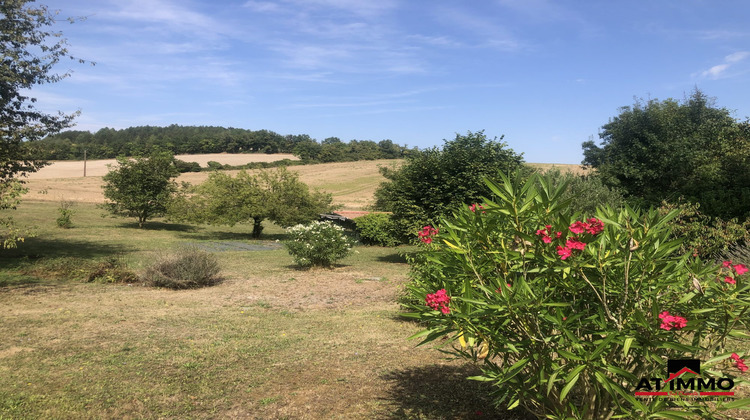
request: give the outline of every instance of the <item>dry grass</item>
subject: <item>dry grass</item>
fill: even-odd
[[[492,408],[487,395],[488,385],[464,380],[478,371],[472,365],[449,360],[429,346],[416,348],[407,338],[421,328],[399,318],[396,297],[406,280],[407,266],[394,248],[361,247],[332,270],[297,270],[285,250],[217,253],[226,281],[205,289],[175,291],[122,284],[96,284],[24,277],[13,267],[35,263],[37,257],[54,258],[72,255],[97,258],[115,253],[136,268],[148,266],[154,252],[193,243],[209,244],[232,240],[248,242],[249,225],[232,228],[175,226],[155,223],[143,231],[120,219],[102,218],[92,204],[80,204],[73,229],[59,230],[44,216],[55,211],[55,203],[24,202],[16,214],[20,222],[37,224],[40,236],[28,239],[21,249],[4,252],[0,259],[0,338],[0,418],[104,418],[393,419],[458,419],[487,418],[514,418]],[[280,236],[282,230],[268,225],[266,240]]]

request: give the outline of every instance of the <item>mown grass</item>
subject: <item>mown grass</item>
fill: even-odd
[[[158,252],[192,244],[213,244],[224,241],[249,243],[250,226],[220,227],[174,225],[157,221],[140,230],[129,220],[104,217],[93,205],[79,204],[70,230],[55,227],[56,203],[26,202],[13,214],[20,224],[37,226],[37,235],[14,250],[0,251],[0,419],[11,418],[381,418],[449,419],[460,418],[517,418],[492,408],[486,384],[464,380],[478,371],[472,365],[446,359],[431,347],[418,347],[405,339],[419,330],[419,325],[401,320],[396,300],[408,269],[398,250],[375,247],[361,247],[332,270],[298,270],[284,249],[216,252],[226,281],[209,288],[178,291],[143,287],[138,284],[83,283],[74,277],[28,267],[52,267],[55,261],[97,261],[115,256],[134,271],[143,270]],[[283,230],[269,224],[263,245],[283,238]]]

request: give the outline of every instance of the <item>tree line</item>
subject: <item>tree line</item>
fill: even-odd
[[[320,142],[305,134],[283,135],[267,130],[253,130],[212,126],[189,126],[171,125],[166,127],[140,126],[123,129],[103,128],[95,132],[73,130],[58,133],[26,145],[34,157],[41,160],[82,160],[85,152],[89,159],[111,159],[120,156],[148,155],[155,152],[165,151],[176,154],[225,153],[292,153],[307,162],[331,162],[401,158],[410,151],[406,146],[399,145],[390,140],[375,141],[369,140],[352,140],[346,143],[335,137],[327,138]]]

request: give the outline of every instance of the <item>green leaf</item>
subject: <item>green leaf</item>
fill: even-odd
[[[705,308],[697,309],[690,311],[690,313],[697,314],[712,312],[716,310],[716,308],[712,307],[710,308]]]
[[[581,371],[587,366],[581,365],[575,368],[568,376],[566,379],[567,384],[565,386],[562,390],[560,396],[560,400],[564,400],[567,395],[571,390],[578,380],[580,376]]]
[[[635,338],[631,337],[627,337],[624,341],[622,353],[624,357],[627,357],[630,348]]]
[[[750,407],[750,398],[744,398],[742,399],[733,401],[729,403],[725,404],[722,405],[722,408],[728,409],[743,408]]]
[[[694,418],[698,416],[698,414],[673,411],[661,411],[652,414],[647,418],[662,418],[680,420]]]

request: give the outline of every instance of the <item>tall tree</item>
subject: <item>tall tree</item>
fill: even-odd
[[[657,205],[664,199],[674,201],[681,197],[700,204],[703,212],[711,216],[728,217],[748,217],[750,209],[750,127],[747,122],[736,122],[728,109],[716,107],[713,100],[697,89],[682,102],[673,99],[638,101],[632,106],[621,108],[619,114],[602,127],[600,146],[591,141],[583,142],[584,164],[594,167],[607,185],[620,189],[626,196],[648,205]]]
[[[110,201],[103,206],[113,214],[134,217],[138,220],[139,227],[143,227],[146,221],[152,217],[164,214],[172,194],[177,191],[176,185],[172,178],[176,177],[179,173],[175,167],[173,155],[168,152],[154,153],[150,157],[127,158],[117,158],[118,166],[104,176],[104,196]]]
[[[394,220],[407,232],[411,232],[425,224],[434,223],[461,205],[481,201],[482,197],[490,195],[490,190],[483,180],[487,177],[494,178],[500,173],[511,173],[522,167],[522,154],[517,154],[499,139],[489,139],[482,130],[474,133],[469,132],[465,135],[457,134],[454,140],[446,140],[442,149],[434,148],[416,151],[406,155],[406,160],[400,168],[381,168],[381,172],[388,180],[380,185],[375,194],[377,209],[392,212]]]
[[[68,76],[68,73],[56,74],[52,68],[64,57],[74,58],[68,54],[67,43],[60,32],[49,29],[56,21],[56,15],[42,5],[33,5],[31,0],[3,0],[0,4],[0,47],[2,54],[0,65],[0,210],[14,208],[25,189],[20,187],[18,178],[41,168],[45,163],[33,158],[24,146],[24,142],[36,140],[70,126],[76,114],[66,115],[62,114],[52,115],[38,110],[35,106],[36,99],[27,95],[28,90],[37,85],[57,82]],[[0,220],[0,247],[11,247],[20,239],[18,230],[7,217]]]

